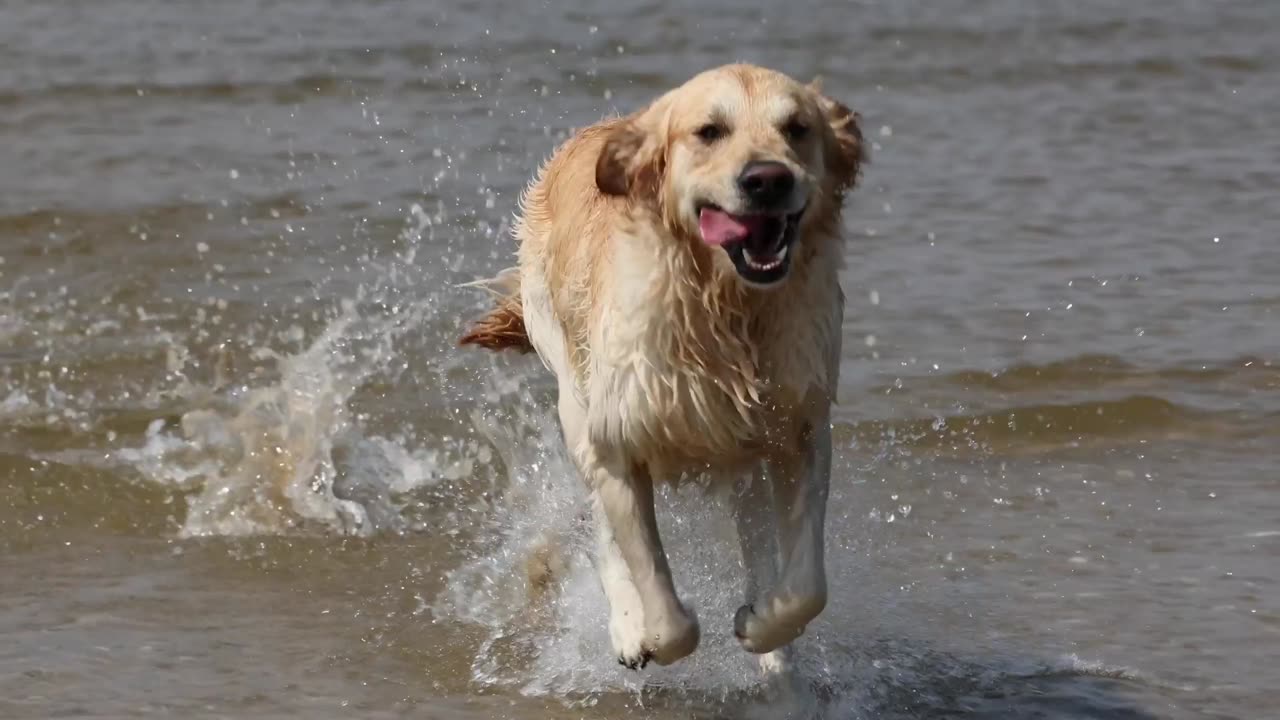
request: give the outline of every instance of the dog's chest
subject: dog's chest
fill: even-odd
[[[589,382],[589,414],[594,439],[622,449],[637,459],[674,466],[720,465],[759,456],[777,432],[793,423],[815,386],[823,384],[825,370],[814,354],[769,341],[758,347],[744,338],[718,345],[702,343],[693,351],[673,339],[653,332],[625,340],[615,332],[607,340],[612,346],[595,357]]]
[[[649,272],[618,273],[594,311],[584,383],[591,438],[642,460],[671,459],[680,464],[720,465],[738,458],[757,456],[770,441],[773,429],[789,426],[813,397],[829,397],[833,378],[833,343],[839,331],[838,300],[826,285],[829,278],[799,275],[784,290],[750,301],[730,285],[707,284],[677,264],[680,256],[650,258],[632,244],[620,248],[615,267],[652,268]]]

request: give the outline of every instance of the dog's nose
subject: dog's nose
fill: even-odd
[[[739,176],[737,181],[741,191],[754,205],[769,207],[785,202],[795,185],[795,177],[786,165],[779,162],[767,161],[756,161],[748,164]]]

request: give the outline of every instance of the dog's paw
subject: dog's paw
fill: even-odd
[[[791,626],[777,622],[769,622],[756,612],[752,605],[742,605],[734,616],[734,634],[744,649],[751,653],[764,654],[775,650],[790,642],[801,635],[805,629],[803,625]]]
[[[653,659],[660,665],[669,665],[691,654],[698,646],[700,639],[700,629],[696,618],[691,612],[680,610],[660,617],[645,631],[648,641],[647,646],[652,648]]]
[[[782,596],[770,596],[761,610],[754,605],[745,605],[739,608],[734,617],[734,633],[745,650],[754,653],[767,653],[783,646],[801,636],[805,631],[807,624],[820,614],[826,603],[825,593],[794,594]]]
[[[648,649],[640,648],[637,653],[631,654],[619,655],[617,658],[618,663],[629,670],[636,671],[645,668],[653,658],[652,652]]]
[[[645,644],[645,629],[642,614],[637,607],[629,610],[612,612],[609,625],[611,642],[619,663],[631,670],[643,669],[653,657],[653,650]]]
[[[682,612],[679,616],[659,618],[652,628],[647,629],[637,621],[634,614],[618,614],[611,618],[610,627],[611,639],[619,664],[631,670],[644,669],[651,660],[660,665],[669,665],[691,654],[696,648],[700,639],[700,630],[695,617]]]

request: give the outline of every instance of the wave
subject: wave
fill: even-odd
[[[1140,365],[1115,356],[1089,354],[1041,364],[1021,364],[994,371],[962,370],[944,374],[904,378],[901,382],[869,388],[871,395],[895,395],[904,406],[946,406],[950,411],[914,418],[852,420],[843,428],[846,439],[870,445],[894,444],[906,448],[953,452],[1039,452],[1088,444],[1121,444],[1141,440],[1208,438],[1227,441],[1248,440],[1277,431],[1275,412],[1267,413],[1263,393],[1280,390],[1280,365],[1263,358],[1244,356],[1221,363],[1159,367]],[[1253,398],[1247,406],[1240,398]]]
[[[305,74],[294,77],[271,81],[223,80],[183,83],[128,82],[116,83],[68,83],[21,90],[0,91],[0,107],[16,108],[25,104],[43,101],[64,102],[118,98],[173,98],[191,100],[260,102],[265,100],[279,104],[296,103],[312,97],[341,96],[362,97],[391,89],[385,78],[370,76],[317,74]]]
[[[1227,362],[1194,366],[1152,367],[1141,366],[1112,355],[1086,354],[1043,364],[1022,364],[991,372],[963,370],[940,376],[939,381],[961,387],[978,387],[997,391],[1014,392],[1069,388],[1073,390],[1120,386],[1151,386],[1168,383],[1206,383],[1224,380],[1248,384],[1254,387],[1280,388],[1280,366],[1266,359],[1252,356],[1242,356]]]
[[[92,228],[96,235],[107,237],[132,234],[137,231],[160,231],[205,224],[211,211],[209,204],[196,202],[184,203],[162,204],[114,209],[61,208],[57,210],[39,209],[0,215],[0,236],[28,238],[34,241],[47,241],[51,234],[63,234]],[[306,205],[301,195],[295,192],[286,192],[247,198],[237,203],[236,212],[250,220],[278,220],[304,217]]]
[[[1046,404],[1015,407],[987,413],[940,416],[915,420],[876,420],[859,422],[845,428],[844,437],[864,445],[892,445],[902,449],[919,449],[957,453],[986,453],[1020,451],[1040,452],[1061,447],[1073,447],[1086,442],[1116,442],[1157,437],[1170,438],[1200,432],[1213,425],[1200,422],[1202,415],[1159,397],[1136,395],[1120,399],[1063,404]]]

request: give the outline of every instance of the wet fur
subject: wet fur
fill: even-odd
[[[620,663],[637,668],[652,658],[666,664],[692,652],[698,641],[698,623],[677,599],[653,518],[652,484],[702,472],[729,479],[756,478],[740,485],[737,515],[754,605],[744,605],[734,625],[746,649],[766,655],[766,668],[784,665],[786,645],[825,604],[821,538],[830,460],[829,411],[837,390],[843,299],[837,276],[842,263],[841,215],[844,193],[855,185],[865,156],[856,114],[824,95],[816,83],[806,86],[761,67],[733,65],[707,71],[627,117],[607,119],[577,132],[551,156],[523,195],[515,233],[520,265],[503,277],[495,308],[464,335],[462,345],[535,351],[560,384],[560,416],[567,446],[593,495],[600,546],[599,567],[612,610],[610,627]],[[808,196],[789,275],[780,287],[761,290],[742,283],[724,251],[701,242],[692,203],[704,195],[731,204],[734,179],[744,162],[757,157],[779,158],[805,180]],[[729,114],[736,131],[718,148],[690,138],[709,113]],[[812,127],[805,140],[789,141],[777,132],[778,112],[790,112]]]

